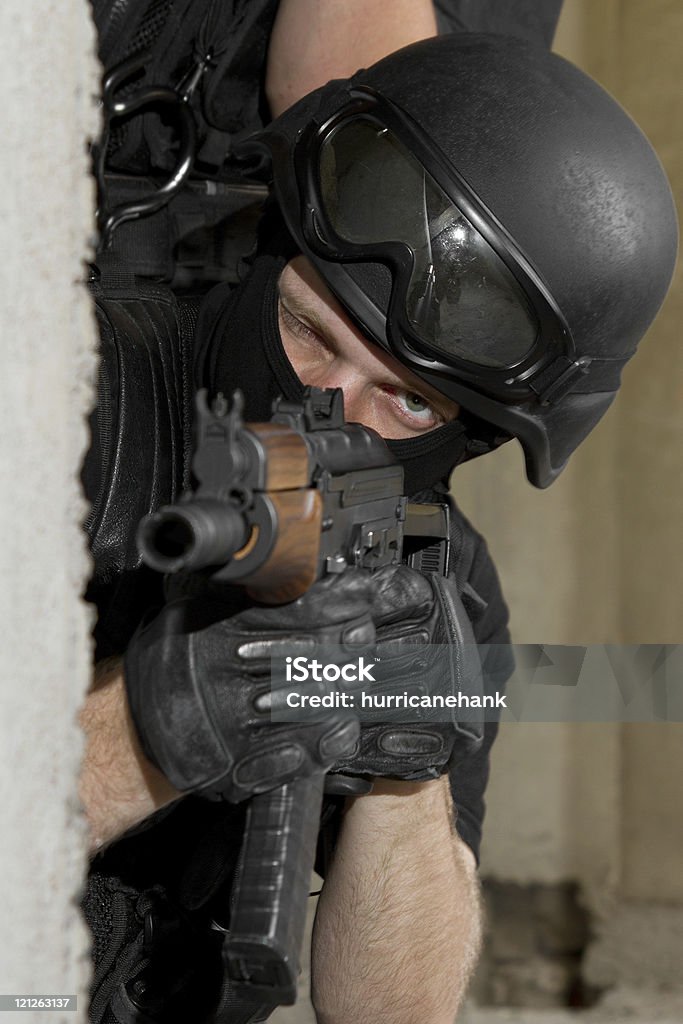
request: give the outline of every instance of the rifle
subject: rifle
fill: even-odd
[[[138,545],[145,563],[161,573],[200,572],[214,582],[244,585],[252,598],[271,605],[296,600],[317,578],[355,566],[371,570],[403,561],[420,570],[446,573],[449,541],[448,506],[410,503],[403,495],[403,471],[377,433],[358,424],[345,424],[342,389],[306,388],[301,404],[277,399],[270,422],[244,425],[242,396],[236,391],[231,404],[220,394],[210,408],[205,390],[196,395],[195,450],[192,465],[196,486],[177,502],[143,518],[138,529]],[[222,949],[227,971],[235,989],[266,996],[272,1003],[294,1003],[309,883],[314,862],[324,783],[323,775],[297,780],[250,799],[238,871],[232,887],[230,928]]]

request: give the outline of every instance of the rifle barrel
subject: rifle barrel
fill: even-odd
[[[232,505],[216,500],[207,498],[165,507],[143,519],[138,529],[138,546],[145,564],[162,573],[174,573],[182,571],[196,571],[211,566],[224,564],[247,543],[250,531],[244,515]]]

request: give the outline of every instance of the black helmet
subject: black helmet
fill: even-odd
[[[674,266],[677,239],[676,216],[666,177],[648,141],[619,105],[589,77],[559,56],[520,40],[501,36],[459,34],[413,44],[343,82],[332,82],[292,107],[261,136],[272,158],[275,193],[289,232],[363,331],[426,381],[472,414],[469,430],[491,442],[490,424],[523,443],[529,480],[540,488],[548,485],[611,404],[619,385],[621,372],[663,301]]]

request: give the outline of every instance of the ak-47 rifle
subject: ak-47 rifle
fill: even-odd
[[[142,519],[137,540],[145,563],[163,573],[200,571],[214,582],[241,583],[260,602],[275,604],[296,600],[317,579],[352,565],[371,570],[405,561],[419,569],[446,573],[449,535],[448,506],[409,503],[403,495],[403,471],[377,433],[358,424],[345,424],[342,391],[306,388],[302,404],[276,400],[270,423],[243,424],[241,396],[236,392],[230,407],[222,395],[209,407],[203,390],[197,396],[196,444],[192,467],[197,486],[177,503]],[[224,959],[233,985],[264,994],[271,1002],[294,1003],[309,883],[314,861],[324,781],[322,776],[297,780],[250,799],[238,873],[233,886],[230,930],[224,945]]]

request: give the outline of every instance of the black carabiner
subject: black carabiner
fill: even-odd
[[[165,206],[178,192],[189,175],[194,163],[197,147],[197,130],[193,113],[188,102],[192,91],[208,64],[208,60],[201,63],[191,88],[184,87],[182,93],[171,87],[153,85],[142,88],[125,99],[117,100],[114,95],[122,83],[144,67],[146,55],[137,55],[122,62],[110,71],[104,78],[102,98],[105,115],[105,126],[98,150],[95,169],[100,201],[97,217],[101,236],[100,247],[103,251],[109,247],[114,232],[122,223],[150,215]],[[122,203],[108,211],[104,203],[105,190],[104,171],[109,125],[115,118],[128,117],[145,109],[160,105],[172,108],[177,115],[179,140],[178,160],[170,176],[162,185],[148,196],[129,203]]]

